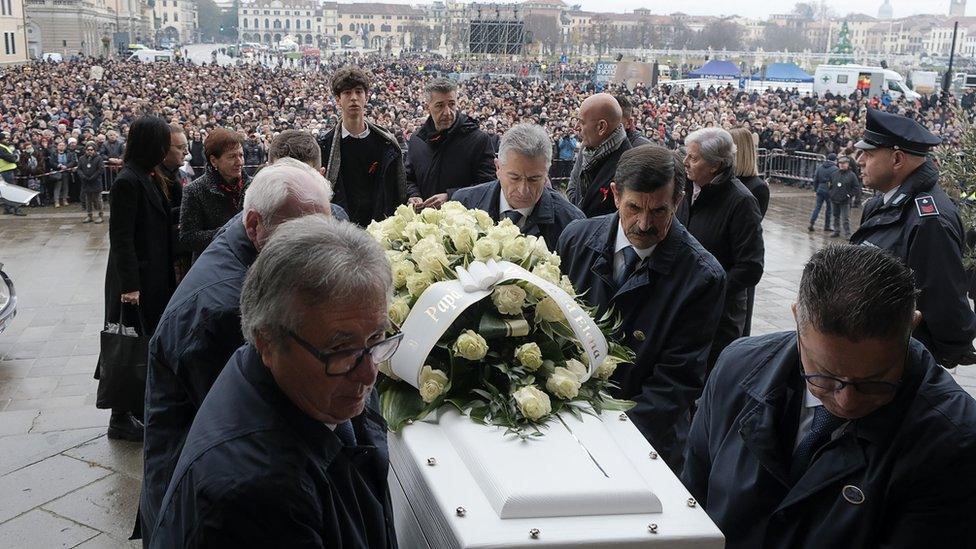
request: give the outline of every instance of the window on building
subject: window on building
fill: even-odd
[[[267,18],[265,18],[264,23],[264,27],[265,29],[269,29],[270,27],[270,20]]]
[[[164,7],[168,6],[167,5],[167,0],[163,0],[162,5]]]
[[[168,22],[168,12],[164,12],[163,17],[163,22],[166,23]]]
[[[391,26],[386,24],[382,24],[384,25],[381,25],[381,31],[384,32],[391,32]]]
[[[343,29],[342,23],[338,23],[337,26],[337,31],[342,31]]]
[[[5,54],[7,55],[11,55],[10,38],[10,33],[4,33],[5,50]],[[6,7],[6,2],[3,2],[4,10]]]
[[[369,27],[369,31],[371,32],[375,32],[375,24],[370,24]]]
[[[285,29],[289,29],[291,28],[290,21],[291,20],[287,19],[285,21]]]
[[[306,30],[310,30],[311,28],[311,23],[312,25],[311,19],[307,19],[306,22]]]
[[[178,22],[179,21],[178,12],[175,12],[174,15],[174,22]]]

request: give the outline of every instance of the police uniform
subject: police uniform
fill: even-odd
[[[911,173],[899,187],[869,200],[864,206],[860,227],[851,237],[851,243],[874,246],[885,249],[902,259],[914,271],[919,292],[918,307],[923,319],[913,335],[925,345],[942,365],[951,366],[974,363],[972,342],[976,332],[976,318],[966,295],[968,280],[962,264],[962,256],[965,244],[963,226],[956,206],[938,184],[938,169],[932,159],[928,159],[924,164]],[[863,150],[889,148],[922,157],[942,141],[914,120],[869,108],[864,135],[855,147]]]

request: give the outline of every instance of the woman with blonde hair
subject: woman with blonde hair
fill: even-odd
[[[733,128],[730,133],[736,146],[735,175],[752,194],[756,198],[762,217],[764,217],[768,207],[770,193],[767,182],[759,176],[757,151],[758,135],[745,128]]]

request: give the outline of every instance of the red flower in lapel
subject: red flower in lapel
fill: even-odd
[[[609,187],[601,187],[599,190],[602,196],[602,201],[606,201],[608,197],[610,191]]]
[[[373,174],[375,173],[379,166],[379,161],[375,161],[369,166],[368,170],[368,174],[372,175]]]

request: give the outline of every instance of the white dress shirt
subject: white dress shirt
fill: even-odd
[[[614,281],[618,278],[624,269],[625,259],[623,250],[628,247],[632,247],[635,251],[642,262],[646,260],[653,252],[657,245],[644,249],[640,249],[633,246],[627,238],[622,224],[618,223],[618,227],[615,245],[615,250],[613,264],[613,271]]]
[[[821,401],[811,393],[808,387],[805,387],[804,392],[805,392],[803,406],[800,411],[799,422],[793,449],[794,453],[802,441],[810,431],[812,426],[816,406],[822,405]],[[831,433],[830,439],[833,440],[842,434],[845,428],[849,422],[845,422]]]
[[[504,218],[505,211],[517,211],[522,214],[522,218],[516,224],[520,229],[524,227],[526,220],[534,209],[535,205],[525,208],[514,208],[510,206],[506,199],[503,191],[499,191],[499,205],[500,219]]]
[[[342,123],[341,128],[341,138],[352,137],[356,139],[361,139],[365,138],[369,135],[370,131],[368,125],[365,125],[365,129],[362,133],[356,134],[351,133]]]

